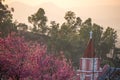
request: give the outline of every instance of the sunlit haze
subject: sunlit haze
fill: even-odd
[[[38,5],[42,3],[49,2],[53,3],[60,7],[66,8],[70,7],[83,6],[88,6],[101,5],[120,5],[120,0],[6,0],[7,3],[9,3],[17,1],[22,2],[26,4],[32,5],[33,6]]]
[[[48,19],[48,24],[51,21],[55,20],[56,21],[59,23],[64,22],[64,17],[65,13],[69,10],[75,12],[76,16],[79,16],[83,21],[90,17],[91,19],[92,17],[93,22],[98,24],[104,27],[110,26],[111,27],[115,28],[116,30],[120,30],[119,28],[120,26],[120,0],[6,0],[5,3],[6,3],[15,9],[14,16],[13,14],[14,19],[19,20],[17,21],[27,23],[27,17],[36,12],[40,7],[44,8],[46,15]]]

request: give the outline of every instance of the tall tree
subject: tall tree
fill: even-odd
[[[50,24],[48,35],[50,38],[50,40],[48,42],[48,50],[53,53],[56,53],[58,50],[58,45],[57,45],[59,42],[58,35],[59,37],[59,26],[60,28],[59,23],[54,22],[56,21],[51,21],[51,26]]]
[[[112,28],[108,27],[105,31],[104,33],[103,31],[103,35],[101,41],[101,55],[105,56],[106,54],[110,52],[110,49],[114,49],[115,48],[116,38],[117,40],[117,35],[116,31]]]
[[[78,16],[76,19],[76,16],[74,12],[70,11],[66,12],[64,19],[65,17],[66,22],[63,23],[59,29],[58,36],[57,37],[58,41],[57,44],[57,48],[60,52],[60,50],[64,51],[67,58],[70,58],[75,61],[73,61],[74,63],[72,64],[76,63],[77,60],[75,60],[74,56],[77,55],[78,51],[79,52],[78,46],[79,40],[78,27],[80,29],[81,24],[81,20]]]
[[[13,24],[12,19],[12,12],[15,10],[13,8],[9,9],[8,5],[3,4],[3,0],[0,0],[0,31],[2,35],[0,36],[5,37],[6,36],[13,31],[16,31],[17,29],[15,25]]]
[[[75,21],[75,17],[76,19],[75,13],[71,11],[67,11],[69,12],[66,12],[65,17],[64,16],[65,20],[67,20],[68,25],[69,24],[73,24]]]
[[[93,36],[94,46],[96,50],[95,50],[97,55],[101,54],[100,53],[101,48],[100,50],[100,48],[101,44],[100,44],[103,33],[103,27],[102,27],[99,25],[94,23],[93,26],[92,31],[93,29]]]
[[[43,8],[39,8],[37,12],[32,15],[28,17],[28,21],[32,24],[33,24],[33,28],[32,31],[35,32],[42,34],[45,34],[47,30],[47,24],[46,26],[47,18],[45,15],[45,12]]]

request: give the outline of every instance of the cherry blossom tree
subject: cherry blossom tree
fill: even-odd
[[[3,78],[3,76],[7,76],[4,78],[8,77],[8,78],[10,77],[14,79],[19,80],[19,78],[21,78],[23,74],[26,74],[25,68],[24,68],[26,60],[27,55],[29,50],[27,45],[24,41],[23,38],[18,37],[14,37],[12,36],[11,38],[10,34],[8,37],[4,38],[0,38],[0,78]]]
[[[62,54],[58,56],[60,57],[50,54],[48,54],[47,49],[45,45],[41,45],[37,43],[27,42],[25,42],[25,40],[23,38],[11,35],[7,36],[9,37],[4,38],[0,38],[0,79],[13,80],[47,80],[70,80],[74,75],[74,70],[71,64],[71,62],[66,59],[63,53],[60,53]]]

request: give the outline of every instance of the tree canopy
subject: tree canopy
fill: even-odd
[[[28,17],[28,21],[32,24],[33,24],[33,28],[32,31],[35,32],[43,34],[45,34],[47,30],[46,21],[47,23],[47,17],[45,16],[45,12],[43,8],[39,8],[37,12],[32,15]]]
[[[17,29],[15,25],[12,20],[13,16],[12,18],[12,13],[14,10],[14,8],[11,8],[11,10],[8,6],[8,5],[3,4],[3,0],[1,0],[0,3],[0,31],[2,35],[1,36],[1,37],[5,37],[6,36],[13,31],[16,31]]]

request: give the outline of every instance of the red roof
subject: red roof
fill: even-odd
[[[85,58],[91,58],[95,57],[95,53],[93,52],[95,52],[94,48],[93,41],[94,40],[90,39],[86,49],[83,56]]]

